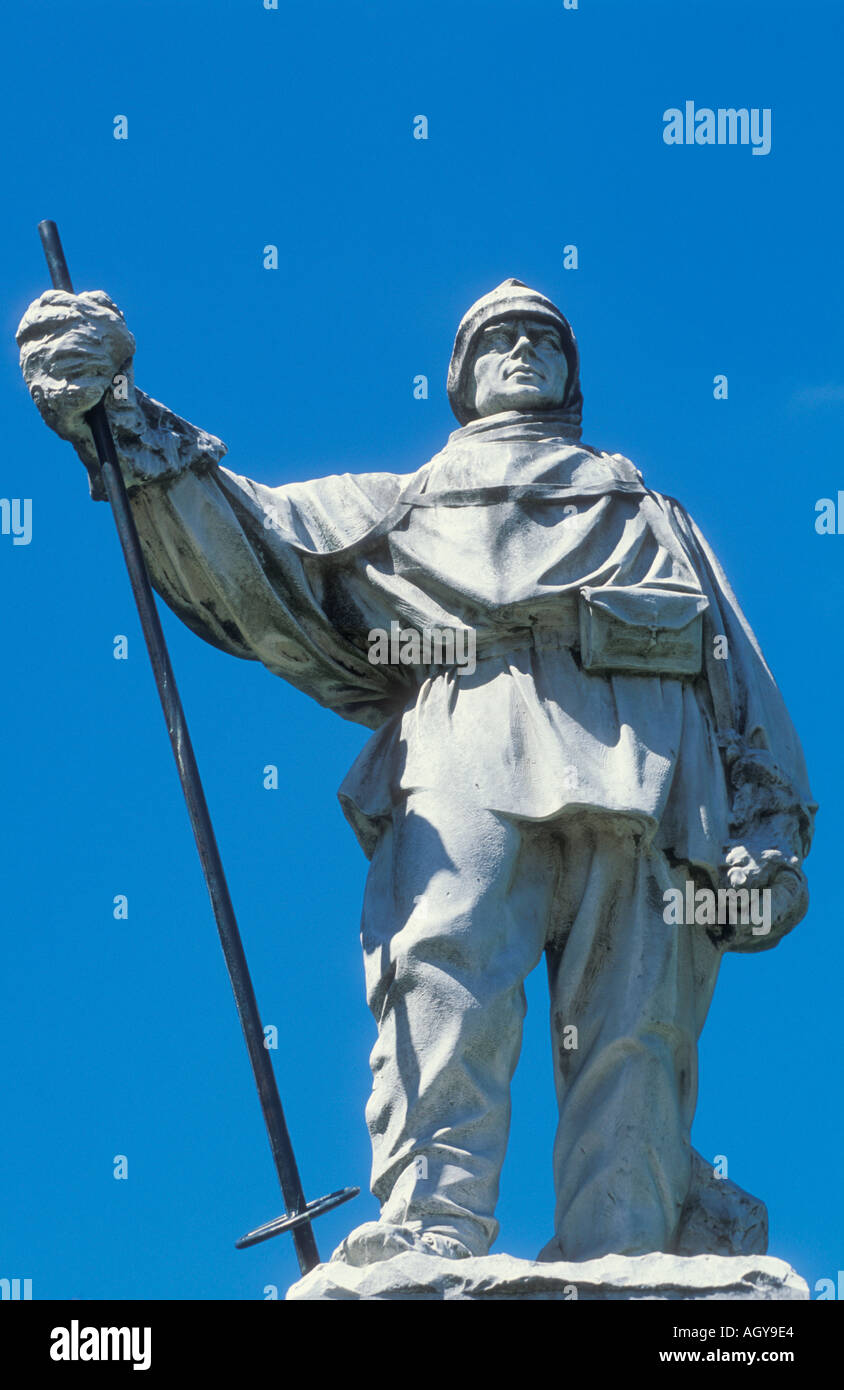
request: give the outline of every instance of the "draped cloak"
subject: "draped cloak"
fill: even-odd
[[[538,822],[585,810],[637,816],[653,845],[716,876],[726,850],[748,826],[737,826],[730,763],[757,750],[774,768],[789,826],[784,853],[808,853],[814,809],[800,744],[776,684],[711,549],[679,502],[650,490],[630,460],[585,446],[563,412],[503,413],[473,421],[450,434],[446,447],[414,474],[347,474],[270,488],[222,468],[219,441],[161,477],[130,485],[133,508],[154,586],[179,617],[202,638],[241,658],[257,660],[326,707],[375,731],[339,788],[344,810],[368,855],[395,802],[412,788],[439,786],[507,816]],[[694,677],[585,671],[578,648],[578,601],[583,587],[698,595],[704,608],[703,669]],[[368,634],[395,623],[405,630],[467,630],[476,642],[476,668],[371,664]]]

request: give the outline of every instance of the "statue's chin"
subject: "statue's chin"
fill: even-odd
[[[481,417],[510,411],[531,412],[560,409],[562,404],[559,400],[550,398],[539,390],[524,390],[505,395],[497,396],[478,409]]]

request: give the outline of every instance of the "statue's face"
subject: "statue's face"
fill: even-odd
[[[540,319],[501,319],[487,325],[480,335],[474,358],[475,408],[480,417],[503,411],[532,411],[558,408],[562,405],[568,374],[567,362],[558,330],[551,324]]]

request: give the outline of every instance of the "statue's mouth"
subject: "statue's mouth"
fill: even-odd
[[[520,365],[510,369],[505,373],[505,377],[510,377],[522,375],[527,376],[538,377],[542,375],[540,371],[534,367],[526,365]]]

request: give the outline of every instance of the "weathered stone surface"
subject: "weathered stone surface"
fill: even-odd
[[[677,1254],[686,1256],[708,1253],[723,1255],[757,1255],[766,1253],[768,1236],[768,1216],[765,1204],[728,1179],[716,1178],[710,1165],[706,1164],[697,1152],[693,1150],[690,1192],[683,1209],[675,1250]]]
[[[636,1257],[608,1256],[592,1261],[545,1263],[514,1258],[504,1254],[456,1260],[444,1259],[410,1252],[369,1266],[355,1267],[336,1261],[322,1264],[291,1287],[286,1296],[291,1301],[416,1300],[540,1301],[725,1300],[740,1301],[809,1300],[807,1283],[786,1262],[767,1256],[730,1257],[710,1255],[684,1257],[657,1253]]]
[[[672,1253],[683,1256],[711,1255],[763,1255],[767,1252],[768,1232],[768,1216],[765,1204],[731,1180],[716,1176],[714,1170],[697,1151],[692,1150],[692,1172],[689,1194],[684,1205]],[[542,1262],[559,1262],[563,1257],[558,1238],[553,1236],[536,1258]]]

